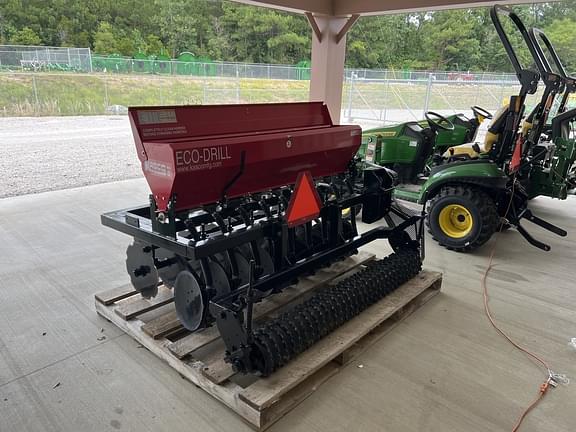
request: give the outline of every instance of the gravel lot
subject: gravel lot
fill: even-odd
[[[77,117],[48,117],[0,118],[0,198],[82,186],[139,177],[142,175],[134,147],[132,136],[127,116],[81,116]]]

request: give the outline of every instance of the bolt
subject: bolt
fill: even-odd
[[[144,276],[151,272],[151,268],[148,266],[140,266],[140,267],[134,270],[133,273],[136,277]]]

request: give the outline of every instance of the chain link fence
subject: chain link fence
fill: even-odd
[[[294,65],[261,64],[207,61],[190,61],[126,58],[111,56],[104,57],[100,56],[93,56],[93,71],[98,72],[121,74],[139,74],[172,75],[205,77],[266,79],[289,80],[310,80],[310,68]]]
[[[89,48],[46,47],[37,46],[0,45],[0,71],[52,71],[75,72],[92,72],[92,54]]]
[[[307,101],[309,93],[309,80],[209,77],[150,75],[42,73],[19,73],[0,73],[0,116],[81,115],[121,114],[126,112],[128,106],[161,105],[258,103]],[[518,91],[518,84],[506,80],[465,82],[434,79],[430,74],[427,79],[396,80],[392,79],[362,79],[353,72],[346,77],[343,90],[343,121],[368,125],[388,124],[399,121],[420,120],[427,110],[439,111],[442,115],[458,112],[469,113],[469,107],[476,104],[494,112],[506,102],[510,95]]]
[[[302,66],[198,61],[180,61],[144,58],[130,59],[117,56],[102,57],[91,54],[89,49],[75,48],[18,47],[0,46],[0,116],[78,115],[121,114],[126,112],[128,106],[157,105],[287,102],[308,100],[310,68]],[[515,75],[502,73],[480,73],[447,71],[410,71],[346,69],[343,92],[342,121],[367,125],[380,125],[403,121],[422,119],[425,112],[431,109],[445,115],[459,112],[468,113],[470,106],[477,105],[495,112],[519,89]],[[533,105],[539,96],[529,98],[529,105]]]
[[[435,111],[443,115],[462,113],[469,115],[471,106],[477,105],[492,112],[496,111],[508,102],[510,95],[517,93],[520,87],[515,79],[511,80],[509,74],[484,74],[483,79],[465,80],[455,80],[448,78],[450,73],[428,72],[427,75],[419,74],[417,79],[371,78],[357,74],[356,71],[350,71],[346,77],[343,96],[343,121],[350,123],[360,123],[366,125],[384,125],[398,122],[423,119],[426,111]],[[528,97],[528,109],[537,102],[541,93]]]

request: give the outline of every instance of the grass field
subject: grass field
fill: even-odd
[[[162,105],[272,102],[289,101],[304,101],[308,99],[309,81],[181,77],[175,76],[91,74],[5,73],[0,75],[0,116],[96,115],[109,113],[112,106]],[[416,81],[404,83],[392,82],[365,82],[358,80],[352,84],[346,83],[343,90],[343,109],[350,107],[375,116],[383,110],[396,109],[422,111],[428,98],[428,108],[432,110],[466,110],[472,105],[479,105],[491,110],[496,110],[511,93],[518,90],[515,86],[509,85],[449,83],[433,83],[429,88],[427,81]]]
[[[184,104],[292,101],[308,100],[308,81],[250,80],[251,79],[235,80],[213,78],[205,79],[172,76],[120,75],[93,74],[89,75],[55,74],[0,74],[0,115],[7,116],[52,115],[78,115],[105,114],[107,107],[118,105],[126,106]]]

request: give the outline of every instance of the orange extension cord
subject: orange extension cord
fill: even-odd
[[[493,317],[489,306],[487,278],[493,266],[493,261],[499,236],[504,225],[502,222],[499,230],[496,234],[495,242],[490,254],[488,264],[481,281],[483,291],[484,307],[485,314],[496,331],[517,349],[532,358],[546,369],[548,376],[545,382],[540,385],[538,396],[534,400],[522,413],[513,427],[512,432],[518,431],[522,422],[530,411],[540,402],[546,393],[552,380],[553,373],[547,362],[532,352],[515,341],[497,325]],[[513,200],[515,179],[514,177],[511,198],[504,216],[507,216]]]

